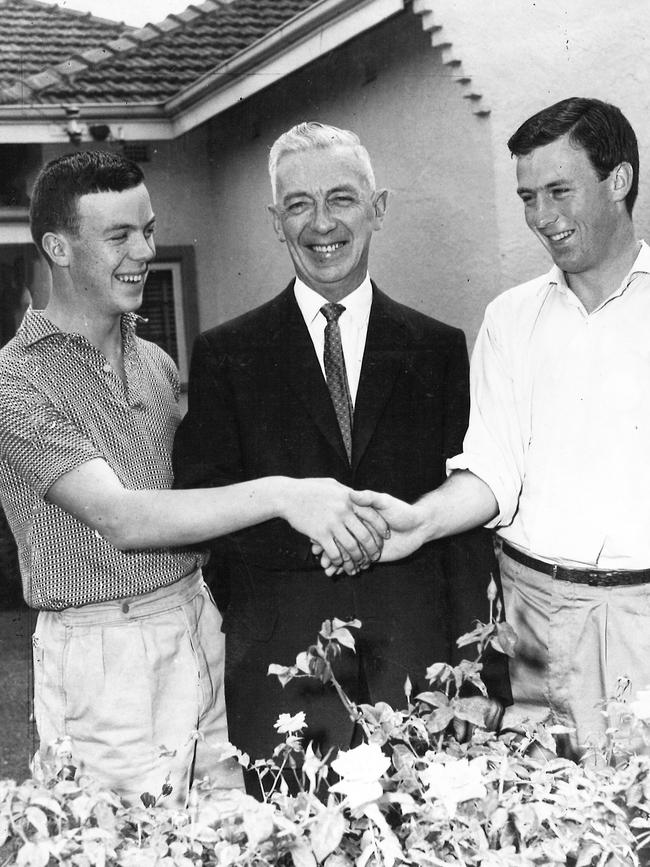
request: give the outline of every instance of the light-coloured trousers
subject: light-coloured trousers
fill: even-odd
[[[221,628],[221,617],[199,572],[143,596],[67,609],[40,612],[33,639],[35,714],[42,756],[48,753],[56,739],[69,738],[73,763],[80,773],[89,775],[130,802],[137,802],[144,791],[158,798],[165,783],[172,785],[172,794],[160,802],[171,806],[185,804],[192,780],[207,777],[220,787],[242,787],[241,773],[234,760],[221,761],[219,746],[228,740],[223,678],[225,644]]]
[[[558,580],[520,564],[499,551],[506,618],[518,634],[515,660],[509,660],[514,705],[505,712],[504,727],[523,716],[537,722],[550,717],[550,722],[574,728],[575,734],[569,736],[569,752],[574,757],[582,754],[586,745],[602,743],[608,720],[603,711],[605,700],[615,696],[619,676],[631,679],[631,695],[650,684],[650,584],[604,588]]]

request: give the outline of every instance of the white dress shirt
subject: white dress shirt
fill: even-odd
[[[562,272],[555,266],[548,274],[503,293],[488,306],[472,359],[470,423],[461,454],[447,462],[447,470],[469,469],[489,485],[498,501],[499,514],[489,526],[499,527],[499,536],[543,559],[605,569],[650,568],[650,249],[644,242],[630,272],[605,302],[589,314],[567,285]]]
[[[365,278],[358,288],[341,300],[345,310],[338,320],[351,400],[355,404],[364,352],[369,318],[372,301],[372,288],[369,274]],[[327,300],[296,277],[294,288],[295,297],[304,319],[314,346],[316,354],[325,378],[324,361],[324,333],[326,321],[320,310]]]

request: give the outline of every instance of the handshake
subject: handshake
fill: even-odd
[[[370,491],[355,491],[332,479],[296,479],[282,478],[277,480],[281,487],[279,494],[280,514],[298,531],[312,540],[312,553],[320,559],[321,566],[328,575],[344,573],[352,575],[380,559],[384,561],[401,559],[419,548],[426,539],[423,532],[423,520],[417,508],[387,494]]]

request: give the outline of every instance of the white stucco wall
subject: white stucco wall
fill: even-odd
[[[424,0],[440,30],[435,38],[451,43],[450,53],[463,62],[457,75],[468,75],[491,110],[489,127],[493,146],[499,246],[505,288],[547,270],[549,263],[546,253],[524,225],[522,208],[515,194],[515,170],[505,142],[526,118],[552,103],[571,96],[595,97],[618,105],[630,121],[639,139],[641,163],[639,199],[634,213],[638,235],[650,238],[650,200],[646,183],[650,160],[650,65],[648,61],[648,0],[627,0],[622,4],[603,0],[480,0]]]

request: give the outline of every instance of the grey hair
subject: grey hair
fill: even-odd
[[[277,194],[277,167],[281,158],[287,154],[302,152],[314,149],[326,149],[338,146],[343,146],[352,148],[362,163],[365,177],[371,190],[375,190],[375,178],[369,154],[357,135],[351,131],[313,121],[307,121],[296,125],[279,137],[272,146],[269,155],[268,167],[272,188],[274,202]]]

